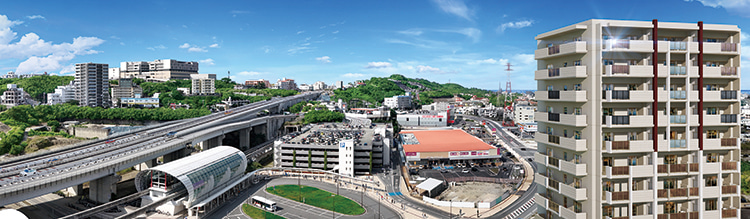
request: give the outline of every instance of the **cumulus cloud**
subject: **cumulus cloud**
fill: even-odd
[[[420,65],[416,67],[416,72],[419,73],[437,73],[442,72],[439,68],[428,66],[422,65]]]
[[[719,8],[723,8],[730,13],[739,15],[745,17],[750,17],[750,13],[747,12],[750,11],[750,0],[685,0],[686,2],[690,2],[695,1],[699,2],[703,5],[708,7]]]
[[[210,58],[202,60],[199,60],[199,63],[206,65],[215,65],[214,60]]]
[[[377,69],[380,68],[387,68],[392,67],[392,64],[388,62],[370,62],[364,67],[369,69],[373,68]]]
[[[522,20],[524,21],[510,22],[504,23],[497,27],[497,32],[502,33],[507,29],[510,28],[518,29],[530,26],[532,25],[534,21],[532,20]]]
[[[158,50],[167,49],[167,47],[163,45],[160,45],[152,47],[147,47],[147,49],[154,51],[158,49]]]
[[[324,56],[315,58],[317,60],[323,63],[329,63],[333,61],[331,61],[329,56]]]
[[[213,44],[208,47],[210,48],[219,48],[219,45],[217,44]]]
[[[238,75],[247,76],[254,76],[258,75],[263,74],[263,73],[255,71],[241,71],[243,72],[239,72]]]
[[[463,18],[467,20],[472,21],[473,11],[470,10],[463,1],[459,0],[432,0],[443,12],[451,14]]]
[[[10,20],[4,15],[0,15],[0,60],[5,59],[26,59],[20,63],[16,69],[16,73],[30,73],[48,71],[57,71],[66,67],[63,63],[71,60],[79,55],[96,54],[98,51],[91,49],[102,44],[104,40],[94,37],[80,37],[74,38],[72,43],[67,43],[53,44],[42,39],[36,33],[31,33],[25,34],[18,42],[10,43],[15,39],[17,34],[10,28],[23,22]]]
[[[30,15],[32,16],[27,16],[27,19],[33,20],[34,19],[47,19],[44,16],[40,15]]]
[[[342,77],[353,78],[359,78],[364,77],[364,75],[359,73],[347,73],[343,75],[342,76]]]
[[[183,48],[183,49],[191,47],[190,46],[190,44],[186,43],[183,44],[179,46],[179,48]]]

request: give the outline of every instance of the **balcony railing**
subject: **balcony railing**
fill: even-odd
[[[560,114],[558,113],[548,113],[548,120],[551,121],[559,122],[560,120]]]
[[[560,91],[554,91],[550,90],[549,92],[548,90],[548,98],[551,99],[560,99]]]
[[[670,42],[670,50],[686,50],[687,44],[686,42]]]
[[[550,55],[560,53],[560,46],[558,45],[553,45],[555,46],[548,47],[548,55]]]
[[[626,100],[630,99],[629,90],[623,90],[625,91],[619,90],[613,90],[612,93],[612,99],[617,99]]]
[[[726,76],[736,76],[737,74],[737,68],[735,67],[721,67],[721,75]]]
[[[612,192],[612,200],[628,200],[629,198],[629,192],[627,191],[622,191],[620,192]]]
[[[629,166],[618,166],[616,167],[612,167],[612,175],[629,175]]]
[[[723,99],[737,99],[737,91],[721,91],[720,98]]]
[[[686,67],[684,66],[670,66],[670,74],[673,75],[686,75]]]
[[[722,186],[721,191],[722,189],[722,194],[736,194],[737,192],[737,186],[735,185],[730,185],[728,186]]]
[[[552,69],[548,69],[548,76],[551,77],[556,77],[560,76],[560,69],[558,68],[554,68]]]
[[[611,44],[613,49],[620,48],[629,49],[630,47],[630,41],[628,40],[613,40],[612,44]]]
[[[737,217],[737,209],[724,209],[726,210],[722,210],[722,218],[726,218]]]
[[[686,91],[670,91],[670,99],[679,99],[683,100],[686,99]]]
[[[548,135],[548,141],[549,143],[558,144],[560,143],[560,136],[550,135]]]
[[[603,124],[607,124],[607,117],[611,117],[611,124],[614,125],[626,125],[630,124],[629,116],[608,116],[606,115],[602,117],[602,122]]]
[[[737,114],[722,114],[720,118],[721,119],[721,123],[737,123]]]
[[[721,51],[724,52],[736,52],[737,50],[737,44],[735,43],[721,43]]]
[[[670,144],[670,148],[686,148],[686,139],[673,139],[669,140]]]
[[[559,159],[552,157],[548,157],[548,162],[550,165],[551,166],[558,167],[559,169]]]
[[[686,164],[671,164],[670,167],[670,172],[687,172],[688,165]]]
[[[737,162],[722,162],[722,170],[737,170]]]
[[[630,66],[628,65],[612,65],[612,73],[615,74],[629,74]]]
[[[695,187],[691,188],[689,188],[689,196],[699,196],[699,188]]]
[[[686,122],[686,115],[670,115],[670,123],[673,124],[685,124]]]
[[[699,164],[697,163],[690,163],[689,166],[689,171],[692,172],[698,172],[699,170]]]
[[[627,141],[612,141],[612,150],[628,150],[630,149],[629,144],[631,142]]]
[[[737,139],[735,138],[722,138],[721,141],[721,146],[737,146]]]

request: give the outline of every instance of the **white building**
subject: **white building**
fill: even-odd
[[[275,84],[276,89],[295,90],[297,89],[297,86],[294,80],[292,79],[282,78],[277,81],[276,86]]]
[[[535,121],[534,115],[537,110],[537,106],[533,105],[531,105],[526,101],[521,101],[524,103],[518,103],[514,104],[513,111],[513,119],[514,123],[518,124],[521,123],[534,123]],[[569,109],[567,110],[571,110],[573,109]]]
[[[16,84],[6,84],[7,88],[0,97],[2,104],[10,108],[11,107],[21,105],[35,105],[35,101],[32,100],[29,94],[24,91],[23,88],[18,88]]]
[[[120,68],[109,68],[109,70],[108,74],[109,80],[116,80],[120,78]]]
[[[199,95],[214,94],[215,92],[215,79],[203,79],[195,78],[197,79],[192,79],[192,94],[195,95]]]
[[[315,82],[312,86],[313,88],[313,90],[317,91],[319,90],[323,90],[327,88],[327,86],[324,82],[320,81]]]
[[[337,81],[335,85],[337,89],[343,89],[344,87],[344,82],[342,81]]]
[[[114,105],[119,101],[123,98],[134,98],[138,96],[142,95],[142,88],[134,83],[132,78],[123,78],[118,80],[118,85],[110,84],[111,89],[110,93],[112,97],[111,99]]]
[[[61,86],[57,86],[54,93],[48,93],[47,96],[47,105],[61,104],[65,103],[71,100],[75,100],[75,87],[72,80],[71,80],[70,84]]]
[[[309,91],[313,90],[313,87],[311,85],[305,84],[303,83],[298,86],[298,90],[303,91]]]
[[[538,110],[535,117],[538,124],[538,131],[535,136],[538,147],[534,159],[539,171],[535,173],[537,214],[546,218],[739,218],[741,202],[740,189],[740,128],[738,117],[740,106],[740,28],[736,25],[642,21],[608,20],[592,19],[536,35],[537,47],[535,51]]]
[[[406,95],[402,95],[400,96],[395,96],[388,98],[384,98],[384,102],[383,105],[390,108],[397,109],[407,109],[412,108],[412,100],[411,96]]]
[[[101,107],[108,107],[110,104],[110,96],[108,92],[109,88],[108,73],[108,64],[86,63],[79,63],[75,65],[75,80],[74,84],[76,85],[76,100],[78,100],[80,106]]]
[[[150,62],[141,61],[133,62],[121,62],[120,66],[119,75],[120,78],[141,78],[150,81],[165,81],[173,79],[190,79],[191,74],[198,74],[199,67],[199,63],[194,61],[187,62],[185,61],[179,61],[171,59],[164,59],[162,60],[157,60]]]

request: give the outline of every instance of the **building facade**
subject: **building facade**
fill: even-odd
[[[76,90],[72,80],[70,84],[62,86],[57,86],[54,93],[48,93],[47,96],[47,104],[50,105],[58,104],[62,104],[71,100],[75,100],[75,94]]]
[[[412,100],[411,96],[407,95],[402,95],[400,96],[395,96],[387,98],[384,98],[384,100],[383,105],[390,108],[397,109],[407,109],[412,108]]]
[[[721,25],[697,23],[678,23],[651,21],[589,20],[538,35],[535,56],[538,66],[536,70],[538,111],[535,116],[538,126],[536,137],[538,149],[534,159],[539,170],[536,174],[537,192],[535,199],[540,217],[548,218],[738,218],[740,203],[739,139],[740,127],[738,122],[740,79],[740,29],[735,25]]]
[[[312,86],[314,91],[323,90],[327,88],[327,87],[326,83],[321,81],[319,81],[315,82]]]
[[[292,90],[296,90],[297,88],[297,86],[294,80],[292,79],[283,78],[278,80],[275,86],[278,89]]]
[[[119,75],[120,78],[140,78],[149,81],[167,81],[173,79],[191,79],[191,74],[198,74],[199,67],[199,63],[194,61],[181,61],[170,59],[164,59],[162,60],[157,60],[150,62],[141,61],[133,62],[121,62],[120,66]]]
[[[138,96],[142,95],[142,88],[134,83],[132,78],[123,78],[118,80],[118,85],[110,85],[111,89],[112,101],[114,105],[117,105],[118,101],[121,101],[122,98],[134,98]]]
[[[158,108],[160,105],[160,99],[158,98],[143,98],[139,97],[129,98],[121,98],[119,103],[119,107],[129,107],[148,108]]]
[[[195,78],[197,79],[192,79],[192,95],[199,95],[214,94],[215,92],[215,79],[205,79]]]
[[[531,105],[527,102],[523,103],[520,103],[514,104],[513,117],[514,122],[517,123],[531,123],[535,122],[534,115],[537,110],[536,106],[532,105]]]
[[[79,63],[75,65],[75,78],[74,83],[76,87],[75,97],[79,102],[79,106],[102,107],[108,107],[110,104],[110,96],[108,93],[109,88],[108,73],[108,64],[86,63]]]
[[[262,86],[264,88],[271,88],[271,85],[269,81],[268,80],[260,79],[258,80],[246,80],[245,82],[245,86],[251,86],[258,87]]]
[[[10,108],[15,106],[22,105],[36,105],[36,101],[32,100],[29,94],[24,91],[23,88],[18,88],[16,84],[6,84],[7,88],[0,97],[2,104]]]

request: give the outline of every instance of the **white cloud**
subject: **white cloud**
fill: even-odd
[[[472,21],[473,11],[472,11],[467,7],[463,1],[459,0],[433,0],[434,3],[444,12],[458,16],[467,20]]]
[[[294,54],[307,52],[313,49],[312,47],[304,46],[298,46],[290,49],[288,49],[288,53],[290,54]]]
[[[494,58],[488,58],[490,59],[478,60],[469,62],[467,63],[471,65],[484,64],[496,64],[500,62],[500,60],[492,59]]]
[[[199,60],[199,63],[206,65],[215,65],[214,60],[210,58],[202,60]]]
[[[16,69],[16,73],[30,73],[48,71],[58,71],[65,67],[63,63],[71,60],[79,55],[95,54],[99,52],[91,49],[102,44],[104,40],[94,37],[80,37],[74,38],[72,43],[66,43],[55,44],[42,40],[36,33],[27,33],[17,42],[11,43],[16,37],[17,33],[13,32],[10,28],[23,22],[19,21],[11,21],[4,15],[0,15],[0,60],[5,59],[27,59],[20,63]]]
[[[750,40],[750,35],[746,34],[748,33],[743,32],[742,34],[741,32],[741,43],[743,44],[747,43],[744,41]]]
[[[303,33],[306,31],[297,31],[296,34],[298,35]]]
[[[182,25],[183,28],[188,28],[188,26],[186,25]]]
[[[263,74],[263,73],[255,71],[241,71],[243,72],[239,72],[238,75],[247,76],[254,76],[258,75]]]
[[[178,47],[181,48],[185,49],[183,48],[189,48],[190,46],[190,44],[186,43],[183,44]]]
[[[332,34],[336,34],[340,32],[337,30],[335,31],[333,31]]]
[[[422,30],[416,29],[408,29],[410,30],[397,31],[397,33],[405,35],[414,36],[418,36],[422,34],[423,32]]]
[[[213,44],[208,47],[210,48],[219,48],[219,45],[217,44]]]
[[[32,16],[27,16],[27,19],[33,20],[34,19],[47,19],[44,16],[40,15],[30,15]]]
[[[273,48],[269,46],[264,46],[260,48],[263,52],[264,50],[264,53],[269,53],[274,50],[273,49]]]
[[[117,40],[122,39],[118,37],[113,35],[114,36],[110,36],[111,39],[116,39]]]
[[[735,14],[745,17],[750,17],[750,13],[747,12],[750,11],[750,0],[685,0],[686,2],[690,2],[695,1],[699,2],[703,5],[708,7],[719,8],[723,8],[729,12]]]
[[[190,47],[189,49],[188,47],[188,52],[207,52],[207,50],[203,48],[197,47]]]
[[[359,78],[364,77],[364,74],[358,73],[347,73],[343,75],[342,76],[342,77],[351,78]]]
[[[315,58],[317,60],[323,63],[329,63],[333,62],[331,61],[329,56],[324,56]]]
[[[532,20],[525,20],[521,21],[513,22],[508,22],[501,25],[496,28],[497,32],[502,33],[508,28],[513,28],[517,29],[527,27],[532,25],[534,21]]]
[[[428,66],[422,65],[420,65],[416,67],[416,72],[419,73],[438,73],[442,72],[439,68]]]
[[[388,62],[369,62],[367,66],[364,67],[369,69],[372,68],[388,68],[392,67],[392,64]]]
[[[480,29],[474,28],[448,29],[431,29],[415,28],[400,31],[396,31],[396,33],[412,37],[416,39],[421,39],[417,37],[429,32],[455,33],[464,35],[472,39],[473,42],[478,42],[480,38],[482,33]]]
[[[158,49],[160,49],[158,50],[167,49],[167,47],[163,45],[157,45],[159,46],[149,47],[147,49],[154,51]]]

